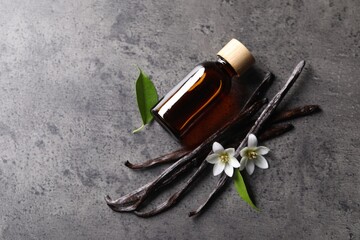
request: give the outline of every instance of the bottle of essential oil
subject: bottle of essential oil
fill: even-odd
[[[241,43],[237,39],[233,39],[218,52],[216,61],[208,62],[204,62],[198,65],[179,83],[156,104],[151,111],[157,121],[176,138],[181,141],[183,136],[191,134],[192,126],[200,120],[205,114],[230,92],[232,77],[243,74],[255,61],[249,50]]]

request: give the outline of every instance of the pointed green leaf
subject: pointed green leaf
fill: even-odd
[[[258,211],[260,211],[259,210],[252,201],[249,195],[244,181],[239,169],[235,169],[233,178],[234,180],[235,187],[240,197],[246,202],[253,208]]]
[[[151,122],[153,118],[153,117],[150,111],[153,106],[158,102],[158,95],[156,89],[154,85],[148,76],[139,68],[140,72],[139,76],[136,82],[136,92],[138,107],[142,118],[143,124],[144,125],[139,128],[134,130],[133,133],[140,131],[143,127],[145,125]]]

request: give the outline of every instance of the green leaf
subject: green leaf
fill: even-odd
[[[146,124],[150,123],[153,119],[153,117],[150,111],[153,106],[158,102],[158,95],[156,89],[154,85],[148,76],[139,68],[140,72],[139,76],[136,82],[136,92],[138,107],[142,118],[143,124],[142,126],[134,130],[133,133],[135,133],[141,130]]]
[[[235,187],[240,197],[246,202],[253,208],[258,211],[260,210],[258,209],[252,201],[249,195],[244,181],[239,169],[235,169],[234,172],[234,176],[233,176]]]

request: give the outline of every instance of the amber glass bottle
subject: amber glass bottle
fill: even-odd
[[[207,113],[212,107],[229,93],[231,85],[232,78],[245,72],[254,62],[254,58],[244,45],[235,39],[233,39],[217,53],[218,59],[212,62],[204,62],[198,65],[179,83],[156,104],[152,109],[152,113],[157,121],[175,137],[181,141],[183,136],[191,134],[192,126],[201,119],[203,115]]]

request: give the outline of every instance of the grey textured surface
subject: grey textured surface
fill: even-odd
[[[335,1],[331,0],[253,1],[218,0],[202,1],[163,1],[141,0],[125,1],[103,0],[53,0],[1,0],[0,5],[0,193],[0,239],[17,239],[360,239],[360,175],[359,106],[360,2],[356,0]],[[119,196],[132,190],[156,176],[162,168],[141,172],[131,171],[122,164],[127,160],[138,162],[178,148],[177,144],[156,123],[136,136],[130,131],[141,124],[134,93],[137,65],[151,75],[161,95],[170,89],[199,61],[214,58],[216,52],[232,37],[240,39],[252,50],[257,60],[257,68],[271,71],[279,77],[273,88],[273,92],[279,88],[297,62],[302,59],[309,61],[306,70],[286,101],[287,107],[314,103],[322,105],[323,113],[295,122],[296,130],[283,137],[266,143],[272,150],[269,160],[271,166],[267,171],[256,170],[249,182],[261,211],[256,213],[238,198],[232,186],[227,188],[201,217],[189,220],[187,213],[201,204],[214,185],[216,177],[208,176],[202,181],[173,209],[153,219],[142,219],[130,214],[113,213],[104,202],[103,195]]]

